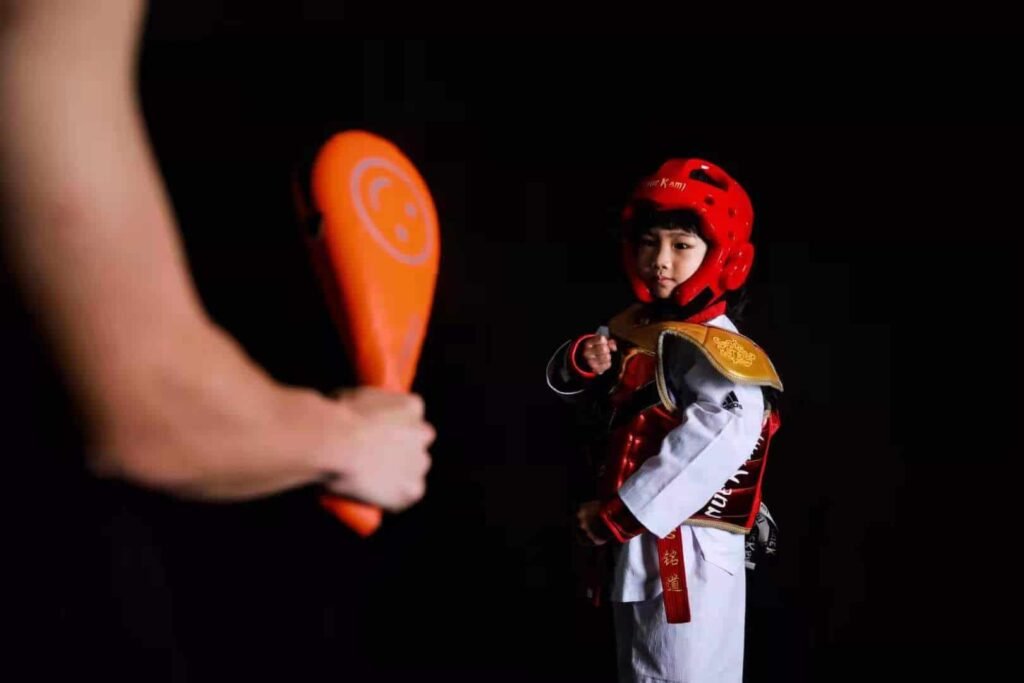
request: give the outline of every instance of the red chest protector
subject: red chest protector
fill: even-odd
[[[602,499],[612,498],[620,487],[646,460],[659,452],[662,442],[669,432],[681,424],[679,409],[665,405],[657,390],[656,365],[659,361],[657,356],[632,349],[625,358],[621,374],[610,398],[615,413],[607,460],[599,486],[599,494]],[[746,533],[752,528],[761,500],[761,490],[771,438],[780,426],[779,413],[773,408],[766,408],[761,435],[753,452],[742,466],[702,508],[682,523],[716,527],[737,533]]]

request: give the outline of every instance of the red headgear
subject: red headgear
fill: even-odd
[[[717,165],[698,159],[673,159],[664,163],[655,174],[642,181],[632,195],[623,213],[623,220],[627,230],[624,241],[623,255],[625,268],[636,295],[641,301],[650,302],[655,298],[637,272],[635,243],[630,234],[629,227],[639,205],[648,204],[656,211],[691,210],[699,217],[701,238],[707,243],[708,250],[700,266],[692,276],[677,287],[671,296],[682,306],[693,306],[702,309],[722,298],[727,291],[738,289],[746,279],[753,262],[754,246],[749,242],[753,220],[753,210],[749,197],[740,185]]]

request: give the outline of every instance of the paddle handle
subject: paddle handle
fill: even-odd
[[[320,499],[321,505],[338,519],[362,537],[368,537],[377,531],[382,522],[383,514],[380,508],[372,505],[361,503],[330,494],[323,494]]]

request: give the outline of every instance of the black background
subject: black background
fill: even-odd
[[[75,433],[55,379],[22,311],[7,302],[9,384],[24,397],[9,408],[16,477],[12,563],[24,652],[41,672],[101,672],[147,680],[180,679],[613,681],[610,616],[578,600],[570,519],[583,487],[578,441],[568,412],[546,388],[542,370],[553,348],[569,337],[591,329],[631,302],[617,263],[616,215],[634,182],[671,156],[697,156],[718,162],[745,186],[754,202],[756,258],[743,330],[769,352],[786,385],[782,429],[774,443],[765,496],[781,529],[779,558],[750,575],[747,680],[832,680],[885,670],[904,675],[993,671],[1010,663],[1020,605],[1013,562],[1019,399],[1020,128],[999,101],[1005,92],[972,83],[955,57],[941,51],[896,62],[897,42],[871,45],[747,41],[749,55],[720,40],[374,40],[376,19],[311,2],[270,9],[226,2],[191,7],[158,1],[148,23],[140,72],[144,109],[200,293],[211,316],[280,381],[328,389],[353,380],[306,259],[288,188],[292,165],[331,132],[360,127],[391,138],[415,162],[434,194],[442,226],[442,271],[416,386],[439,433],[426,500],[361,542],[318,509],[309,490],[234,507],[186,503],[88,479],[77,470]],[[794,78],[791,66],[820,58],[823,76]],[[989,44],[978,62],[1006,64],[1013,51]],[[882,67],[862,71],[859,59],[881,54]]]

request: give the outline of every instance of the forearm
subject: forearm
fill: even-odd
[[[90,429],[90,459],[93,469],[102,476],[116,477],[181,496],[210,499],[245,499],[323,480],[331,470],[325,456],[329,447],[339,448],[338,406],[310,390],[277,386],[245,356],[235,341],[214,327],[190,339],[180,338],[164,361],[156,360],[103,377],[111,381],[95,402],[84,404]]]

